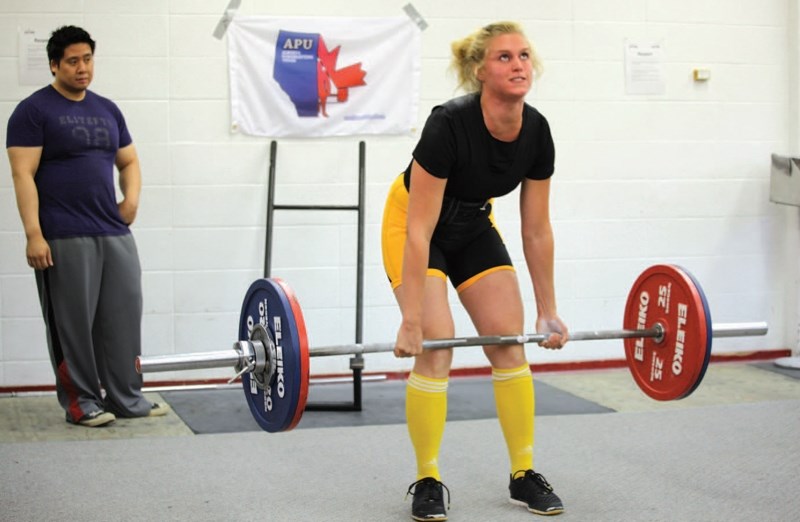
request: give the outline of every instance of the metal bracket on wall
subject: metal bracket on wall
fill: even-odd
[[[358,215],[357,232],[357,253],[355,339],[355,343],[361,343],[363,339],[363,290],[365,217],[366,177],[365,161],[366,153],[366,146],[364,141],[359,142],[358,178],[358,203],[354,205],[304,205],[274,204],[275,193],[277,142],[273,140],[270,145],[270,161],[268,175],[267,205],[264,271],[264,278],[271,278],[272,229],[274,210],[347,211],[356,211]],[[321,411],[362,411],[361,387],[364,364],[363,355],[357,354],[350,359],[350,366],[353,376],[353,402],[338,403],[329,402],[306,405],[306,409]]]

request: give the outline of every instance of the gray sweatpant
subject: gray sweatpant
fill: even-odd
[[[68,421],[76,422],[85,415],[97,410],[106,410],[122,417],[146,416],[152,407],[142,395],[142,378],[135,370],[135,359],[141,352],[141,329],[142,307],[141,271],[136,244],[131,234],[121,236],[81,237],[48,241],[55,266],[35,273],[46,330],[49,351],[55,374],[58,400],[66,412]]]

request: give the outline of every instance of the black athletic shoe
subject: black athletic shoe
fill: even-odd
[[[562,502],[554,492],[552,487],[542,475],[531,470],[524,471],[520,470],[514,473],[511,477],[509,488],[510,492],[510,503],[525,506],[530,512],[541,515],[556,515],[562,513],[564,509]]]
[[[449,508],[450,498],[449,489],[441,482],[431,477],[426,477],[411,484],[408,489],[406,496],[410,494],[414,496],[412,504],[412,518],[417,521],[425,522],[430,521],[443,521],[447,520],[446,508],[443,499],[443,490],[447,490],[447,508]]]
[[[116,416],[112,413],[101,410],[96,410],[85,415],[76,422],[72,421],[67,417],[67,422],[88,427],[102,427],[111,424],[116,420]]]

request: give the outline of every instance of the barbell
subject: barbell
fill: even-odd
[[[233,366],[241,380],[250,411],[261,428],[269,432],[287,431],[297,426],[305,409],[308,392],[310,357],[389,352],[394,351],[394,343],[353,344],[309,348],[302,311],[294,293],[286,282],[278,278],[254,280],[246,293],[240,313],[239,338],[231,350],[136,358],[137,372],[176,371]],[[696,389],[704,377],[710,358],[713,338],[765,335],[769,331],[765,322],[712,324],[707,300],[698,282],[687,270],[675,265],[660,264],[648,267],[636,280],[627,296],[622,330],[577,331],[570,334],[570,341],[623,339],[627,364],[637,385],[651,398],[663,401],[685,398]],[[546,339],[547,334],[493,335],[425,340],[422,346],[426,350],[483,345],[500,345],[538,343]]]

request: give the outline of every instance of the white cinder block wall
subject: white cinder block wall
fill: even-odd
[[[424,34],[419,124],[423,123],[431,106],[453,95],[454,78],[446,72],[450,42],[490,20],[514,19],[523,23],[544,60],[545,73],[529,98],[549,119],[557,146],[557,171],[553,186],[557,287],[561,315],[574,330],[620,328],[626,294],[637,275],[650,264],[669,261],[685,266],[702,282],[716,322],[769,321],[768,337],[717,340],[714,352],[796,347],[798,315],[798,209],[769,203],[770,153],[798,153],[798,0],[511,0],[500,3],[464,0],[455,11],[450,3],[418,0],[413,3],[430,25]],[[250,282],[263,273],[269,141],[230,133],[226,43],[211,36],[228,0],[6,0],[0,4],[0,133],[15,104],[35,88],[17,84],[17,30],[25,27],[47,32],[62,24],[81,24],[98,41],[94,90],[119,102],[143,161],[144,186],[135,233],[144,270],[144,354],[149,355],[228,349],[236,338],[241,301]],[[393,341],[400,318],[380,265],[379,228],[384,195],[392,178],[407,164],[416,135],[319,140],[279,140],[277,168],[277,203],[355,203],[359,139],[367,143],[367,223],[365,245],[365,342]],[[276,212],[272,274],[290,282],[302,303],[311,346],[354,342],[356,227],[355,213]],[[0,167],[0,388],[53,384],[33,277],[24,260],[25,244],[6,160]],[[311,16],[403,16],[404,1],[243,0],[238,15]],[[666,95],[636,96],[625,94],[623,44],[625,39],[660,40],[665,48]],[[621,342],[574,343],[560,353],[529,347],[530,361],[538,363],[623,358]],[[516,194],[497,203],[498,218],[520,271],[529,319],[535,317],[530,285],[521,261]],[[411,362],[380,354],[366,356],[366,371],[406,370]],[[312,374],[347,373],[348,357],[313,358]],[[222,369],[147,376],[147,380],[218,378],[232,374]],[[455,365],[463,367],[486,365],[479,348],[457,351]],[[702,84],[691,81],[693,67],[709,68],[712,80]],[[463,312],[455,307],[459,335],[474,334]]]

